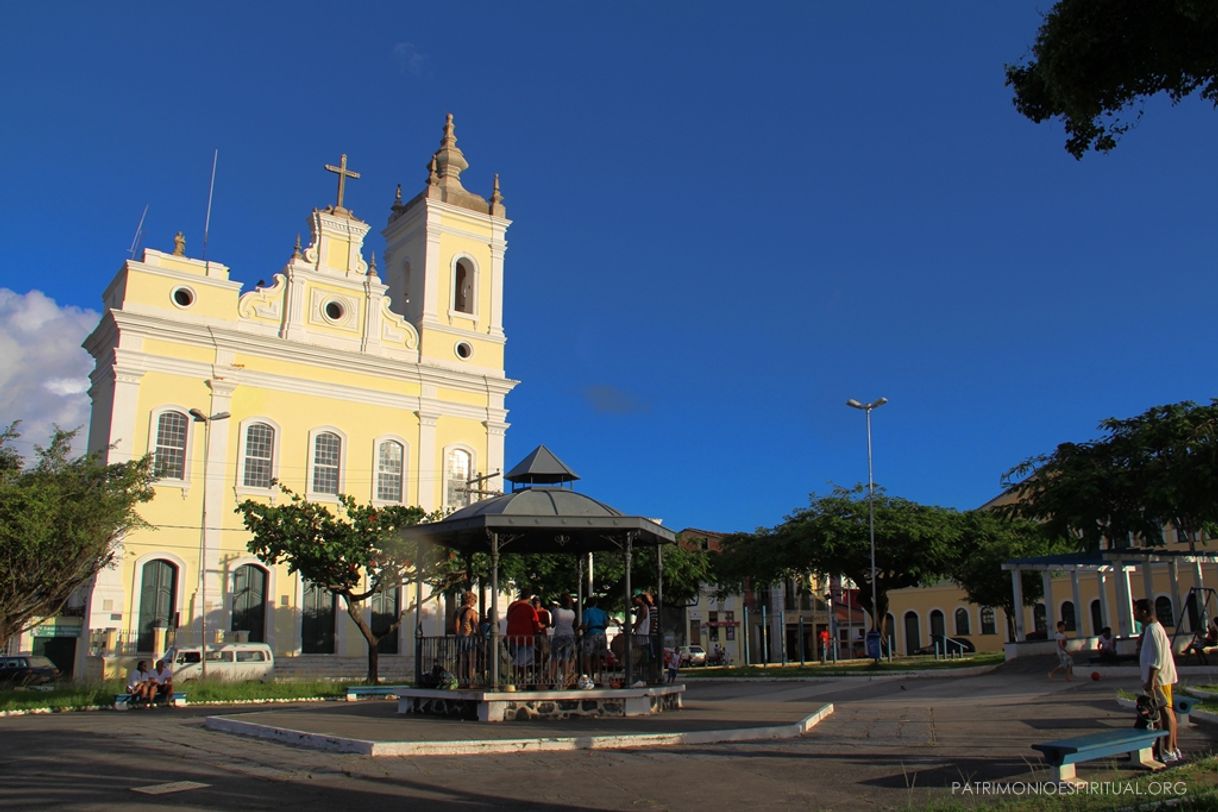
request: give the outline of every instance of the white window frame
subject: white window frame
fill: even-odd
[[[326,433],[336,434],[340,441],[340,446],[337,489],[338,493],[346,493],[346,486],[347,459],[349,444],[346,433],[333,426],[317,426],[310,430],[308,436],[306,476],[305,490],[307,499],[314,501],[322,501],[337,502],[337,494],[319,492],[313,491],[315,460],[315,441],[319,434]]]
[[[372,477],[370,498],[373,504],[380,505],[394,505],[407,503],[408,477],[410,454],[410,447],[404,438],[398,435],[382,435],[373,440],[372,457]],[[398,500],[383,500],[379,495],[380,474],[379,465],[379,453],[381,445],[387,442],[397,443],[402,448],[402,463],[400,495]]]
[[[441,492],[443,509],[446,511],[459,509],[465,505],[454,505],[449,503],[448,484],[450,476],[449,459],[449,452],[459,450],[468,454],[470,462],[469,475],[473,476],[478,469],[477,454],[473,447],[463,443],[453,443],[445,446],[443,450]]]
[[[271,428],[274,433],[271,454],[271,477],[274,482],[279,480],[280,461],[281,457],[280,451],[282,434],[282,430],[277,422],[267,417],[255,416],[243,420],[239,425],[237,467],[235,485],[235,492],[239,495],[254,495],[263,496],[272,495],[275,491],[275,485],[265,488],[245,485],[245,477],[247,434],[249,427],[254,424],[265,424]]]
[[[153,464],[155,473],[155,458],[159,445],[159,420],[162,415],[169,412],[175,412],[184,416],[187,422],[183,453],[183,473],[181,477],[160,477],[155,480],[156,485],[188,488],[192,471],[192,445],[194,440],[193,419],[187,408],[174,404],[167,404],[156,408],[150,414],[148,451],[153,455]]]

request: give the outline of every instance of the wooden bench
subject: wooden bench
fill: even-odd
[[[1167,730],[1112,729],[1073,738],[1032,745],[1033,749],[1041,751],[1049,765],[1054,768],[1057,782],[1076,783],[1076,765],[1083,762],[1120,755],[1127,753],[1140,765],[1153,770],[1162,769],[1167,766],[1153,758],[1153,747],[1156,740],[1167,735]]]
[[[158,704],[171,705],[175,707],[184,707],[187,703],[187,694],[183,692],[174,692],[169,702],[153,703],[145,707],[152,707]],[[115,710],[125,711],[130,709],[132,695],[128,693],[123,693],[115,695],[114,706]]]
[[[406,690],[407,686],[372,686],[362,685],[360,686],[349,686],[346,690],[346,701],[351,702],[356,701],[361,698],[374,697],[397,697],[401,691]]]
[[[1197,705],[1200,700],[1195,697],[1179,694],[1173,695],[1173,708],[1177,717],[1178,724],[1183,725],[1189,724],[1191,711]]]

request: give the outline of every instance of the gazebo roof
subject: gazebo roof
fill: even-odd
[[[403,530],[404,537],[429,541],[465,553],[490,551],[490,534],[497,533],[500,547],[505,553],[582,553],[621,549],[630,533],[633,546],[652,547],[676,542],[676,534],[654,521],[640,516],[625,515],[611,506],[568,488],[538,485],[479,501],[457,511],[441,521],[418,525]],[[566,482],[577,477],[544,446],[539,446],[507,475],[515,481]]]

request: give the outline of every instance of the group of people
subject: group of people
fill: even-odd
[[[1177,726],[1174,710],[1173,690],[1178,678],[1171,643],[1155,612],[1153,603],[1147,599],[1139,599],[1133,602],[1133,617],[1143,627],[1138,643],[1138,657],[1142,690],[1159,712],[1168,735],[1161,751],[1161,758],[1168,763],[1179,761],[1182,757],[1178,749]],[[1064,672],[1067,682],[1073,678],[1073,659],[1068,649],[1068,641],[1064,620],[1056,623],[1055,641],[1058,664],[1048,673],[1051,680],[1058,671]],[[1116,642],[1109,627],[1103,627],[1098,643],[1099,662],[1117,662]]]
[[[564,593],[548,605],[526,588],[507,608],[503,628],[503,665],[517,672],[520,681],[529,684],[548,684],[562,688],[575,686],[577,675],[576,660],[582,652],[590,671],[604,670],[611,656],[622,659],[625,651],[610,652],[607,631],[612,624],[630,633],[618,635],[614,645],[632,644],[635,663],[660,662],[661,655],[658,646],[659,610],[650,592],[641,589],[634,596],[629,625],[613,617],[600,607],[598,598],[591,596],[584,603],[582,622],[578,622],[574,597]],[[466,685],[476,684],[478,673],[485,665],[478,640],[490,637],[489,620],[481,617],[477,608],[477,594],[467,590],[453,618],[452,632],[457,638],[459,680]]]
[[[173,674],[172,668],[164,658],[156,661],[154,670],[149,670],[147,660],[139,660],[136,666],[129,674],[127,685],[127,691],[136,701],[151,705],[159,699],[171,697],[173,692],[172,684]]]

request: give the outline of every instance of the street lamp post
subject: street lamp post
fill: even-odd
[[[200,599],[201,643],[200,647],[201,667],[201,678],[207,679],[207,654],[206,650],[207,622],[206,618],[207,608],[207,588],[206,583],[207,561],[207,517],[208,471],[211,422],[227,419],[231,416],[229,412],[221,412],[208,416],[201,409],[193,408],[188,411],[195,422],[204,424],[204,448],[203,453],[201,526],[200,533]]]
[[[882,634],[878,620],[877,575],[875,552],[874,503],[874,488],[871,419],[871,412],[887,403],[888,399],[884,397],[880,397],[874,401],[867,403],[863,403],[855,399],[850,399],[846,402],[848,406],[865,411],[866,416],[868,473],[868,480],[869,492],[868,496],[869,518],[872,620],[872,630]]]

